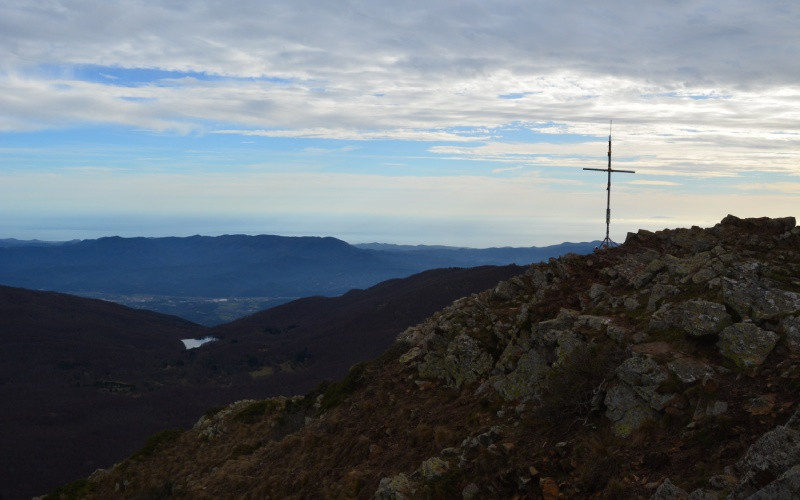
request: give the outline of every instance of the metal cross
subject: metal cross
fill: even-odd
[[[607,187],[607,199],[606,222],[606,235],[599,248],[610,248],[608,247],[619,246],[610,239],[609,233],[611,216],[610,205],[611,181],[611,172],[631,173],[635,173],[635,171],[629,170],[611,169],[611,123],[610,125],[608,144],[608,165],[607,169],[591,168],[583,168],[583,170],[587,170],[607,172],[608,176]]]

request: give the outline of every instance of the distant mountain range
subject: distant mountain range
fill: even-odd
[[[487,265],[528,264],[572,252],[582,254],[591,252],[598,243],[564,243],[547,247],[478,249],[434,246],[408,246],[381,244],[352,245],[331,237],[301,237],[227,235],[215,237],[200,236],[155,238],[131,238],[111,237],[63,242],[0,240],[0,284],[39,290],[56,291],[115,301],[127,305],[173,314],[210,326],[232,320],[260,310],[306,296],[336,296],[353,289],[363,289],[389,279],[405,277],[428,269]]]
[[[173,317],[102,301],[49,292],[41,292],[0,286],[0,400],[4,401],[0,419],[0,499],[28,498],[115,462],[142,446],[147,436],[165,428],[191,426],[207,409],[240,399],[305,393],[325,380],[334,380],[344,375],[350,366],[375,356],[392,344],[397,334],[455,300],[490,287],[524,270],[516,266],[484,266],[475,268],[433,270],[334,297],[312,297],[299,300],[211,329]],[[219,340],[185,351],[180,339],[211,336]]]

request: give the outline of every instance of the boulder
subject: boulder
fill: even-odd
[[[667,363],[667,369],[671,372],[684,384],[693,384],[715,374],[713,368],[709,365],[697,359],[689,357],[681,357]]]
[[[645,423],[654,419],[656,415],[653,409],[637,395],[631,387],[624,383],[617,383],[609,388],[605,395],[604,402],[606,409],[605,415],[612,423],[612,430],[617,436],[626,437]]]
[[[784,334],[786,344],[791,351],[796,354],[800,354],[800,316],[788,316],[783,319],[781,323],[781,329]]]
[[[526,400],[537,392],[540,383],[543,379],[549,367],[545,358],[537,350],[530,349],[523,351],[515,364],[515,369],[507,374],[494,375],[491,380],[494,388],[506,401],[518,400]]]
[[[782,290],[762,279],[753,276],[754,272],[744,271],[751,276],[741,275],[735,279],[727,277],[722,280],[722,289],[724,302],[743,317],[747,316],[756,319],[773,319],[792,314],[800,310],[800,294],[794,292]]]
[[[449,470],[450,466],[448,462],[438,457],[433,457],[421,463],[419,470],[420,474],[425,481],[430,481],[442,476],[444,474]]]
[[[733,494],[734,498],[747,496],[780,478],[788,471],[800,463],[800,432],[788,426],[779,426],[763,435],[750,447],[742,458],[737,462],[736,467],[740,474],[740,481]]]
[[[689,497],[688,493],[684,490],[675,485],[667,478],[666,478],[651,497],[651,500],[687,500]]]
[[[795,465],[769,484],[749,496],[747,500],[794,500],[800,497],[800,465]]]
[[[401,473],[391,477],[385,477],[381,479],[378,488],[375,493],[375,500],[401,500],[413,498],[415,491],[411,483],[406,475]]]
[[[477,340],[465,334],[460,334],[449,343],[443,358],[438,352],[429,352],[418,366],[419,375],[423,378],[440,378],[445,380],[449,386],[459,388],[463,386],[472,384],[489,373],[494,363],[492,356],[481,349],[480,344]]]
[[[741,368],[749,369],[761,365],[774,348],[777,343],[779,336],[773,332],[761,329],[753,323],[742,322],[729,326],[720,333],[717,345],[721,354],[731,360]]]
[[[717,334],[724,328],[732,323],[732,318],[727,312],[724,305],[699,299],[691,300],[677,304],[666,304],[653,314],[650,323],[650,330],[662,330],[672,328],[680,328],[689,336],[698,337]]]

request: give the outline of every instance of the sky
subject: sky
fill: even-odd
[[[0,0],[0,238],[59,240],[120,236],[255,234],[337,237],[352,243],[376,242],[479,247],[529,246],[602,239],[605,235],[606,174],[582,169],[607,167],[608,132],[612,135],[612,168],[636,171],[612,175],[611,238],[620,243],[630,231],[713,225],[725,217],[796,216],[800,198],[800,3],[795,0],[508,1],[504,0],[291,1]]]

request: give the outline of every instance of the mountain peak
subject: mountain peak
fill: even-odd
[[[206,415],[189,431],[158,436],[140,453],[76,486],[89,496],[165,494],[197,496],[235,495],[265,497],[306,496],[376,498],[592,498],[693,498],[796,497],[800,491],[800,421],[797,404],[800,367],[800,232],[793,218],[744,220],[729,215],[714,227],[631,233],[624,245],[583,256],[572,254],[528,267],[525,272],[486,291],[457,300],[422,323],[405,330],[391,349],[374,361],[354,366],[343,381],[325,384],[303,397],[241,402]]]

